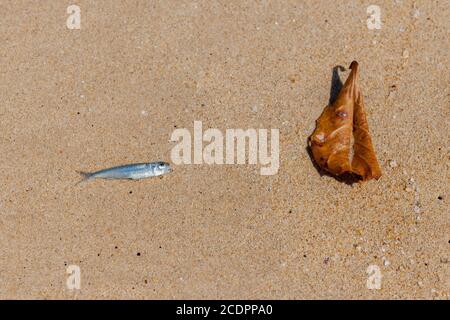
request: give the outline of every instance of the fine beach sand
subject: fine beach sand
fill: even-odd
[[[0,1],[1,70],[0,141],[0,298],[223,299],[313,299],[317,298],[384,299],[448,299],[450,285],[449,256],[450,240],[449,189],[449,9],[447,1],[373,1],[381,7],[381,30],[369,30],[366,24],[368,1],[210,1],[46,1]],[[305,147],[317,119],[329,100],[333,68],[339,64],[347,68],[353,59],[361,65],[359,81],[364,97],[372,138],[383,175],[380,180],[350,186],[317,171]],[[97,181],[75,185],[80,178],[76,170],[88,171],[131,162],[168,161],[174,143],[169,141],[174,128],[192,129],[195,120],[202,121],[204,128],[278,128],[280,132],[280,168],[277,175],[260,176],[259,165],[177,165],[169,176],[139,181]],[[66,27],[67,5],[76,3],[81,9],[81,30],[71,30]],[[66,268],[76,264],[81,270],[81,290],[68,290]],[[380,268],[382,289],[369,290],[367,267]],[[349,71],[341,71],[340,76],[344,82]]]

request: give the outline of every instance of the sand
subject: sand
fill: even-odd
[[[32,1],[2,1],[0,5],[1,68],[0,205],[0,298],[65,299],[105,298],[122,299],[254,299],[449,299],[450,275],[448,262],[450,241],[449,188],[449,9],[447,1],[375,1],[381,10],[381,30],[368,30],[366,9],[372,2],[358,1],[73,1],[81,8],[81,30],[66,27],[68,1],[45,1],[38,6]],[[192,129],[195,119],[212,128],[278,128],[280,132],[280,167],[277,175],[261,176],[256,165],[177,165],[169,176],[141,181],[96,181],[75,186],[79,178],[75,170],[95,170],[118,164],[159,160],[170,161],[171,135],[175,127]],[[360,63],[360,81],[375,149],[384,174],[379,181],[349,185],[317,171],[306,150],[307,140],[330,97],[332,70],[337,64],[347,67],[353,59]],[[79,266],[81,274],[80,290],[67,288],[68,266]],[[367,284],[378,273],[382,277],[377,289]],[[343,82],[348,72],[340,72]]]

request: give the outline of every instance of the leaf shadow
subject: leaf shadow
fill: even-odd
[[[330,105],[334,103],[338,96],[343,86],[343,82],[341,80],[339,75],[339,71],[342,71],[341,72],[346,70],[343,66],[339,65],[336,65],[332,70],[332,74],[330,90],[330,96],[328,104]]]
[[[315,161],[309,144],[310,136],[307,139],[307,145],[306,150],[315,168],[321,176],[327,176],[332,177],[338,181],[346,184],[351,185],[360,181],[361,177],[355,174],[351,173],[346,173],[340,176],[336,176],[326,171],[319,166]],[[336,100],[343,86],[343,82],[341,80],[338,72],[347,70],[341,65],[337,65],[332,69],[332,73],[330,91],[330,95],[328,105],[332,105]]]

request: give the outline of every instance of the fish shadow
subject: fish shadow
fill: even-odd
[[[310,137],[309,135],[306,142],[306,150],[309,157],[315,168],[321,176],[328,176],[333,178],[340,182],[351,185],[360,181],[361,177],[355,174],[351,173],[346,173],[339,176],[336,176],[326,171],[319,166],[314,159],[311,149],[309,145]],[[333,104],[336,100],[343,86],[343,82],[341,80],[338,72],[347,70],[341,65],[337,65],[332,69],[332,73],[330,90],[329,105]]]

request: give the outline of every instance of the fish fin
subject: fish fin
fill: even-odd
[[[83,182],[86,182],[92,179],[93,178],[93,174],[88,172],[79,171],[75,171],[82,176],[82,180],[78,181],[75,185],[77,185]]]

